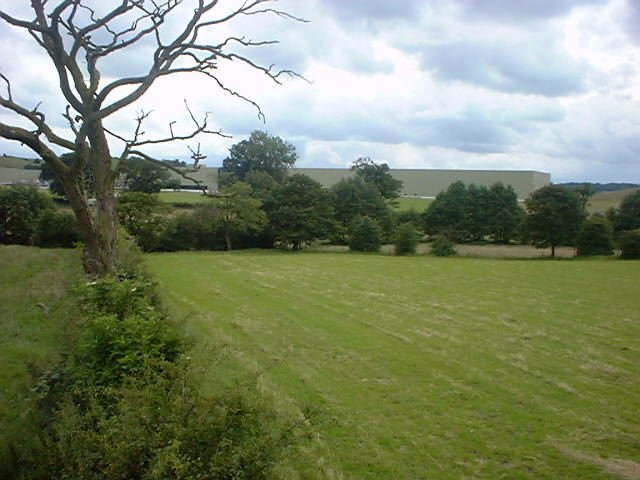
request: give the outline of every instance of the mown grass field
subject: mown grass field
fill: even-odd
[[[394,210],[401,211],[405,211],[414,210],[418,212],[424,212],[427,208],[433,201],[433,199],[422,198],[420,197],[401,197],[397,199],[397,205]]]
[[[462,478],[507,479],[636,479],[640,474],[640,305],[638,294],[640,263],[611,260],[507,260],[314,253],[243,252],[159,254],[147,256],[150,268],[158,277],[163,295],[177,318],[183,318],[197,342],[193,361],[213,374],[215,351],[206,346],[225,344],[239,365],[261,373],[264,388],[288,408],[318,407],[316,460],[328,477],[390,479]]]
[[[48,363],[52,363],[64,348],[70,325],[69,319],[73,316],[73,304],[67,295],[67,289],[81,278],[80,254],[74,250],[46,249],[0,245],[0,456],[6,455],[4,435],[21,425],[18,420],[30,408],[27,399],[32,385],[29,371],[30,365],[45,368]]]

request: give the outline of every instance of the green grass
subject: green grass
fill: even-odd
[[[210,197],[206,197],[199,192],[195,191],[193,192],[162,192],[158,194],[159,198],[162,202],[169,203],[176,203],[195,204],[204,203],[210,201]]]
[[[69,320],[72,316],[73,304],[66,294],[67,288],[81,278],[79,253],[72,250],[46,249],[0,245],[0,366],[0,452],[0,456],[5,454],[4,435],[12,429],[20,428],[18,420],[28,408],[27,400],[31,383],[29,370],[31,364],[44,369],[60,352],[69,331]]]
[[[640,460],[640,304],[637,293],[640,263],[606,260],[545,261],[383,256],[378,255],[240,252],[160,254],[148,256],[149,267],[158,276],[163,294],[177,318],[184,318],[191,333],[198,339],[193,362],[215,371],[214,352],[206,345],[226,344],[240,365],[262,373],[263,385],[283,404],[293,409],[311,405],[319,408],[317,462],[336,477],[388,479],[458,478],[579,479],[637,478]]]
[[[396,211],[407,211],[412,209],[417,211],[421,213],[426,210],[429,205],[433,202],[433,199],[422,198],[418,197],[401,197],[397,199],[397,205],[395,208]]]

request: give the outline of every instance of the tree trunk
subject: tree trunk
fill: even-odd
[[[225,232],[225,239],[227,251],[231,251],[232,249],[231,239],[230,236],[229,232]]]
[[[77,178],[62,178],[62,183],[71,207],[76,217],[80,233],[85,245],[85,250],[83,256],[83,264],[85,272],[90,278],[102,277],[114,273],[116,269],[117,243],[117,217],[115,207],[115,200],[113,190],[96,194],[96,204],[93,208],[89,203],[88,197]]]
[[[551,257],[554,258],[555,256],[555,245],[551,245]]]

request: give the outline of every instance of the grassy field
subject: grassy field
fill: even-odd
[[[203,203],[211,200],[211,197],[206,197],[197,191],[193,192],[162,192],[158,194],[158,198],[165,203],[175,203],[196,204]]]
[[[604,213],[611,207],[618,207],[621,201],[627,196],[635,192],[638,189],[625,189],[611,192],[599,192],[597,193],[589,199],[588,210],[592,213]]]
[[[430,199],[418,197],[401,197],[396,201],[398,202],[395,210],[400,211],[407,211],[412,209],[421,212],[425,211],[428,206],[433,202],[433,199]]]
[[[224,344],[240,365],[262,374],[263,387],[289,408],[319,407],[316,459],[328,477],[391,479],[459,478],[512,479],[623,479],[640,478],[640,301],[637,294],[640,263],[598,259],[543,261],[415,257],[321,253],[242,252],[161,254],[148,256],[149,266],[159,279],[164,296],[178,318],[184,318],[191,333],[198,339],[193,361],[211,370],[213,352],[205,346]]]
[[[72,312],[72,303],[66,295],[66,289],[81,277],[79,253],[73,250],[45,249],[0,245],[0,366],[0,452],[0,456],[5,454],[4,435],[17,425],[16,421],[28,408],[26,401],[31,386],[29,372],[30,364],[43,368],[59,354],[64,344]]]

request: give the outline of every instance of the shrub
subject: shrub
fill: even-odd
[[[65,248],[70,248],[80,241],[80,236],[77,227],[77,223],[74,215],[69,213],[48,209],[41,214],[37,223],[34,242],[38,247]]]
[[[52,200],[45,194],[33,187],[18,186],[0,187],[0,243],[9,244],[19,244],[28,245],[32,244],[36,230],[38,219],[43,212],[53,206]]]
[[[348,232],[349,236],[349,249],[353,251],[368,252],[376,252],[380,249],[382,241],[382,230],[376,220],[366,216],[356,216],[350,224]]]
[[[423,219],[422,214],[414,209],[407,210],[398,212],[394,212],[394,222],[396,226],[399,226],[406,223],[411,223],[417,231],[419,233],[421,233],[423,229]]]
[[[137,243],[143,251],[153,251],[157,249],[160,240],[160,236],[166,225],[166,221],[161,214],[164,210],[166,206],[160,201],[156,195],[139,192],[124,192],[119,195],[117,201],[117,210],[119,221],[125,228],[135,239]]]
[[[403,223],[397,229],[395,241],[395,252],[397,255],[414,254],[419,240],[419,236],[413,223]]]
[[[87,314],[94,316],[107,315],[112,315],[121,320],[128,316],[137,315],[148,315],[154,313],[157,309],[159,302],[155,292],[155,285],[152,281],[139,277],[121,279],[114,276],[90,282],[76,289],[83,308]]]
[[[126,378],[142,378],[151,371],[162,372],[168,364],[177,361],[182,349],[182,343],[175,329],[164,319],[157,315],[145,315],[135,314],[120,319],[114,315],[105,315],[92,318],[84,328],[73,356],[75,380],[91,386],[117,386]]]
[[[640,258],[640,228],[635,230],[627,231],[622,232],[619,244],[621,251],[621,258],[628,259],[635,259]]]
[[[613,251],[612,229],[609,223],[604,217],[594,216],[585,221],[581,227],[576,241],[577,253],[580,256],[603,255],[611,255]]]
[[[431,248],[431,254],[437,256],[450,256],[457,255],[452,242],[449,238],[443,235],[438,235],[434,237]]]

